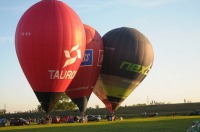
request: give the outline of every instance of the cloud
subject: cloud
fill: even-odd
[[[107,6],[110,5],[124,5],[128,6],[143,7],[151,7],[160,5],[165,3],[169,0],[150,0],[152,1],[146,0],[122,0],[124,1],[120,0],[115,0],[115,2],[114,2],[110,0],[107,1],[109,2],[105,3]]]
[[[101,8],[113,6],[124,6],[124,5],[128,6],[143,7],[143,8],[159,6],[160,5],[167,4],[173,1],[169,0],[114,0],[116,1],[110,0],[103,0],[99,1],[95,0],[88,0],[86,1],[80,1],[77,3],[73,3],[75,4],[74,6],[82,8],[90,8],[92,7],[97,8]],[[178,0],[174,0],[174,2],[176,1],[180,1]]]
[[[134,2],[132,2],[132,6],[133,5],[141,7],[146,7],[144,8],[151,7],[159,6],[165,4],[166,4],[170,1],[168,0],[150,0],[152,1],[146,0],[134,0]],[[131,4],[130,2],[129,4]]]
[[[14,37],[0,37],[0,45],[9,44],[14,44]]]

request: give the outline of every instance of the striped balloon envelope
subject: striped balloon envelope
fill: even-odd
[[[98,78],[102,67],[103,55],[103,44],[102,39],[100,35],[95,29],[88,25],[84,24],[84,26],[86,34],[86,48],[83,60],[82,61],[81,65],[75,77],[71,83],[66,91],[66,93],[69,97],[78,107],[83,116],[85,113],[90,96],[93,90]]]
[[[149,72],[153,64],[154,56],[153,50],[152,46],[147,38],[141,33],[137,30],[132,28],[124,27],[120,27],[122,28],[117,28],[112,30],[108,32],[103,36],[104,50],[104,55],[102,68],[100,76],[102,81],[102,88],[104,89],[105,95],[107,99],[110,103],[112,107],[112,111],[115,112],[120,105],[132,92],[143,80]]]
[[[55,0],[42,0],[32,6],[24,13],[19,22],[17,26],[15,38],[15,44],[17,56],[22,69],[28,81],[42,106],[44,110],[48,113],[54,108],[54,104],[59,100],[61,95],[66,89],[76,74],[81,62],[84,55],[85,47],[85,33],[83,25],[78,15],[67,5],[63,2]]]

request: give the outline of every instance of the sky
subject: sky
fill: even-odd
[[[154,50],[154,63],[152,68],[148,75],[144,80],[129,96],[121,105],[121,106],[147,103],[152,101],[168,103],[183,103],[184,100],[194,102],[200,102],[200,49],[200,1],[198,0],[76,0],[61,0],[70,6],[79,16],[82,22],[95,28],[100,34],[102,36],[110,30],[121,27],[129,27],[137,29],[141,32],[148,38],[152,45]],[[31,6],[40,0],[1,0],[0,9],[0,93],[0,109],[6,108],[7,112],[26,111],[35,109],[39,103],[20,66],[16,54],[14,37],[15,39],[15,31],[19,20],[25,11]],[[94,107],[98,105],[103,108],[104,104],[93,94],[92,94],[88,103],[88,107]]]

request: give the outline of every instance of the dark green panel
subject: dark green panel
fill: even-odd
[[[140,82],[134,80],[130,80],[126,78],[116,76],[105,74],[101,74],[101,78],[103,83],[103,87],[105,92],[107,96],[110,96],[119,98],[124,99],[129,96],[132,92],[140,83]]]
[[[87,106],[87,102],[88,104],[89,97],[84,96],[80,98],[75,98],[71,99],[78,107],[80,112],[82,113],[83,111],[85,113]]]
[[[38,99],[42,107],[46,113],[50,113],[53,109],[55,105],[60,98],[63,93],[61,92],[40,92],[34,91],[36,96],[37,96]]]

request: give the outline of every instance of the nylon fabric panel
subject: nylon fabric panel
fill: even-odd
[[[125,78],[109,75],[101,75],[102,80],[105,80],[103,81],[103,85],[105,92],[105,93],[107,96],[111,96],[119,98],[123,98],[124,99],[128,97],[132,92],[140,83],[141,82],[134,81],[136,82],[131,82]]]
[[[89,98],[93,90],[99,75],[101,68],[102,60],[100,63],[99,59],[103,53],[103,46],[102,39],[100,35],[96,30],[89,26],[85,24],[84,24],[86,36],[86,48],[83,60],[82,61],[81,65],[75,77],[71,83],[66,91],[66,93],[72,100],[76,100],[81,99],[86,96],[89,100]],[[80,101],[83,103],[78,103],[77,105],[79,108],[84,108],[85,111],[87,104],[86,106],[85,102],[86,104],[88,100],[84,100],[86,101]],[[83,109],[78,109],[82,112],[84,112]]]
[[[29,83],[32,84],[33,84],[36,77],[32,70],[30,69],[33,68],[34,64],[32,64],[32,63],[34,59],[33,52],[29,50],[31,49],[35,46],[32,45],[34,44],[33,40],[34,40],[30,35],[30,34],[33,30],[33,28],[28,25],[35,25],[35,19],[33,19],[35,15],[36,13],[37,15],[38,10],[40,11],[41,9],[39,4],[37,4],[33,6],[35,7],[30,8],[30,10],[29,10],[25,13],[20,21],[18,27],[20,27],[16,29],[21,33],[16,36],[19,38],[17,42],[19,41],[20,44],[19,43],[16,47],[17,54],[21,65],[25,74],[26,75],[30,77],[31,75],[33,79],[28,79]],[[27,35],[27,37],[22,37],[25,35]],[[38,9],[36,10],[32,9],[34,8]],[[24,32],[24,30],[27,30],[27,32]],[[17,49],[19,49],[19,53],[18,51]]]
[[[117,28],[110,31],[106,33],[103,37],[104,48],[105,48],[103,61],[101,73],[102,85],[108,100],[112,105],[112,109],[115,111],[120,103],[129,96],[136,87],[141,83],[148,73],[152,67],[154,58],[153,49],[148,39],[141,33],[137,30],[132,28],[124,27],[120,27],[122,28]],[[115,98],[111,99],[110,97]],[[117,100],[119,101],[117,104]]]
[[[82,113],[86,111],[87,105],[89,98],[90,97],[84,96],[80,97],[82,98],[73,98],[72,100],[78,107],[80,112]]]
[[[71,94],[71,98],[85,96],[90,96],[91,92],[92,92],[97,79],[100,72],[101,67],[97,66],[98,62],[99,52],[99,50],[103,50],[103,47],[101,38],[99,34],[93,29],[94,30],[88,31],[86,29],[87,39],[86,50],[88,50],[92,51],[92,56],[88,56],[92,58],[92,64],[89,66],[81,66],[76,76],[72,82],[67,90],[67,94],[70,96]],[[89,59],[88,58],[86,51],[85,54],[85,60]],[[83,59],[82,63],[84,61]]]
[[[134,74],[127,70],[120,70],[119,68],[123,61],[128,61],[134,64],[142,65],[147,66],[151,63],[153,63],[153,51],[150,42],[146,39],[147,38],[138,31],[134,29],[126,28],[121,28],[113,30],[112,30],[104,35],[103,37],[103,41],[105,46],[104,59],[103,64],[102,73],[105,73],[114,75],[118,76],[118,75],[122,76],[126,78],[134,79],[141,78],[140,76],[144,77],[144,75],[136,73]],[[147,60],[149,61],[147,63],[146,59]],[[145,61],[144,62],[144,63],[141,62]],[[115,62],[114,64],[112,63]],[[106,65],[108,66],[103,66]]]
[[[61,93],[65,91],[69,84],[76,74],[79,67],[84,54],[85,48],[85,33],[83,25],[80,19],[76,13],[68,6],[62,2],[54,0],[44,0],[37,3],[28,9],[21,18],[19,22],[16,30],[15,39],[15,43],[16,51],[18,58],[20,64],[25,75],[43,108],[48,114],[53,108],[55,104],[60,98]],[[74,62],[68,63],[72,57]]]
[[[97,82],[93,91],[93,92],[101,101],[106,100],[107,100],[107,96],[106,95],[105,90],[102,85],[102,81],[100,77],[97,81]]]
[[[68,6],[62,2],[58,1],[42,1],[37,3],[28,9],[24,14],[20,20],[17,27],[16,32],[16,50],[19,61],[25,75],[31,86],[34,91],[49,92],[64,92],[74,76],[66,74],[66,79],[60,79],[61,71],[77,71],[80,65],[82,58],[84,54],[85,46],[85,33],[83,25],[80,19],[74,11]],[[78,44],[81,52],[81,58],[76,58],[76,60],[73,64],[63,68],[63,66],[67,60],[67,59],[64,53],[65,51],[69,51]],[[77,56],[77,52],[73,51],[70,55],[72,56]]]
[[[49,113],[53,110],[54,106],[60,98],[60,96],[63,94],[59,92],[36,92],[35,90],[35,94],[40,102],[43,109],[48,113]]]
[[[104,104],[109,111],[112,112],[112,106],[110,102],[107,98],[105,90],[102,85],[102,81],[100,77],[99,77],[96,84],[94,89],[93,92]]]
[[[110,101],[112,109],[112,113],[116,111],[118,107],[119,107],[124,100],[124,99],[119,98],[110,96],[108,96],[108,100],[112,100]]]

